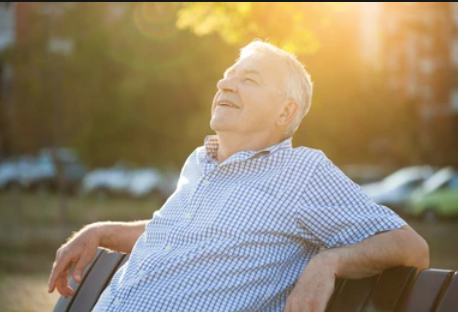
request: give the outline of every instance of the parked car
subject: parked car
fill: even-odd
[[[49,148],[40,150],[37,160],[36,166],[40,169],[41,175],[34,181],[33,186],[35,188],[42,191],[52,189],[56,191],[61,183],[63,188],[67,192],[75,193],[79,188],[86,171],[85,167],[79,159],[75,151],[68,148]]]
[[[56,175],[56,168],[52,160],[44,157],[38,157],[24,156],[19,159],[18,165],[20,174],[20,183],[22,187],[28,190],[38,190],[42,192],[48,192],[51,186],[49,181],[52,181]]]
[[[97,169],[87,173],[83,179],[82,186],[82,194],[95,196],[100,199],[105,199],[117,195],[124,195],[130,183],[130,173],[128,169],[123,166],[118,164],[108,169]]]
[[[412,167],[408,167],[400,169],[379,182],[362,185],[362,187],[368,196],[372,198],[377,204],[385,205],[398,212],[401,213],[403,209],[413,192],[427,179],[433,175],[436,169],[430,166],[416,166]]]
[[[130,196],[134,198],[144,198],[150,196],[154,196],[162,201],[164,200],[163,195],[164,197],[163,191],[160,186],[161,186],[161,179],[163,179],[162,175],[160,174],[158,170],[147,168],[149,169],[139,169],[131,172],[131,181],[129,186],[127,190]]]
[[[120,196],[126,196],[138,199],[153,196],[163,201],[168,195],[163,187],[164,177],[157,169],[150,168],[136,169],[131,169],[122,164],[118,164],[113,167],[108,169],[98,169],[88,173],[83,179],[82,190],[82,195],[92,195],[104,200],[109,197]]]
[[[85,172],[85,168],[78,159],[75,152],[67,148],[57,148],[55,149],[44,149],[40,150],[37,156],[26,155],[7,161],[0,166],[0,189],[16,189],[33,190],[42,193],[57,189],[60,182],[66,192],[73,192],[78,188]]]
[[[19,181],[19,172],[17,164],[17,160],[11,159],[0,164],[0,190],[3,191],[9,190],[16,189],[20,188]]]
[[[0,170],[1,172],[0,184],[2,189],[11,191],[20,189],[21,190],[30,188],[34,181],[38,179],[42,176],[48,176],[49,172],[48,168],[44,168],[36,166],[36,161],[35,157],[28,155],[27,155],[16,158],[11,159],[7,162],[3,163]]]
[[[434,221],[440,218],[458,216],[458,172],[451,167],[447,167],[439,171],[425,182],[412,196],[406,208],[406,214],[417,217],[421,217],[426,221]]]

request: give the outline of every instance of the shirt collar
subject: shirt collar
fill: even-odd
[[[280,149],[285,148],[292,148],[292,137],[289,137],[281,142],[263,149],[256,151],[248,150],[237,153],[242,159],[238,160],[244,160],[259,157],[266,154],[270,154]],[[205,157],[207,162],[216,161],[217,153],[219,146],[219,141],[217,135],[207,135],[204,140],[204,149]]]

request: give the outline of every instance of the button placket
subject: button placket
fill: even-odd
[[[198,210],[202,204],[203,198],[203,194],[209,191],[207,187],[211,184],[210,178],[218,168],[217,168],[202,176],[200,182],[196,186],[195,192],[194,192],[190,201],[190,206],[189,210],[185,211],[183,216],[185,221],[178,223],[167,237],[165,250],[169,253],[172,249],[170,242],[173,241],[172,237],[177,237],[178,233],[185,231],[188,226],[190,225],[192,217],[196,215]],[[201,188],[201,190],[198,189]]]
[[[211,176],[211,173],[203,176],[199,184],[198,183],[190,201],[190,211],[184,212],[184,218],[187,221],[182,222],[178,222],[171,230],[167,235],[166,241],[166,245],[165,250],[169,253],[172,249],[170,242],[174,243],[174,239],[179,232],[184,230],[189,224],[193,214],[199,206],[203,200],[201,194],[202,190],[199,191],[199,185],[205,189],[211,183],[208,176]],[[197,194],[197,199],[196,197]]]

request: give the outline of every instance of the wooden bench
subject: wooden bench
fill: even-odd
[[[337,280],[335,290],[328,306],[327,312],[458,312],[458,272],[436,269],[429,269],[423,270],[415,277],[415,267],[398,267],[387,270],[378,276],[356,280]],[[80,285],[71,279],[70,283],[75,292],[74,296],[65,299],[60,297],[53,312],[89,312],[93,308],[102,292],[107,286],[117,269],[127,261],[130,256],[119,253],[109,253],[104,250],[99,250],[93,261],[86,269],[83,275],[83,280]]]

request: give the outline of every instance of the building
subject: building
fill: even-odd
[[[420,116],[421,121],[418,131],[418,138],[419,150],[423,152],[422,161],[439,165],[458,164],[458,17],[458,3],[448,2],[384,2],[361,4],[361,20],[362,56],[368,63],[372,63],[374,68],[384,71],[389,79],[390,89],[400,105],[411,105],[415,110],[411,114]]]

